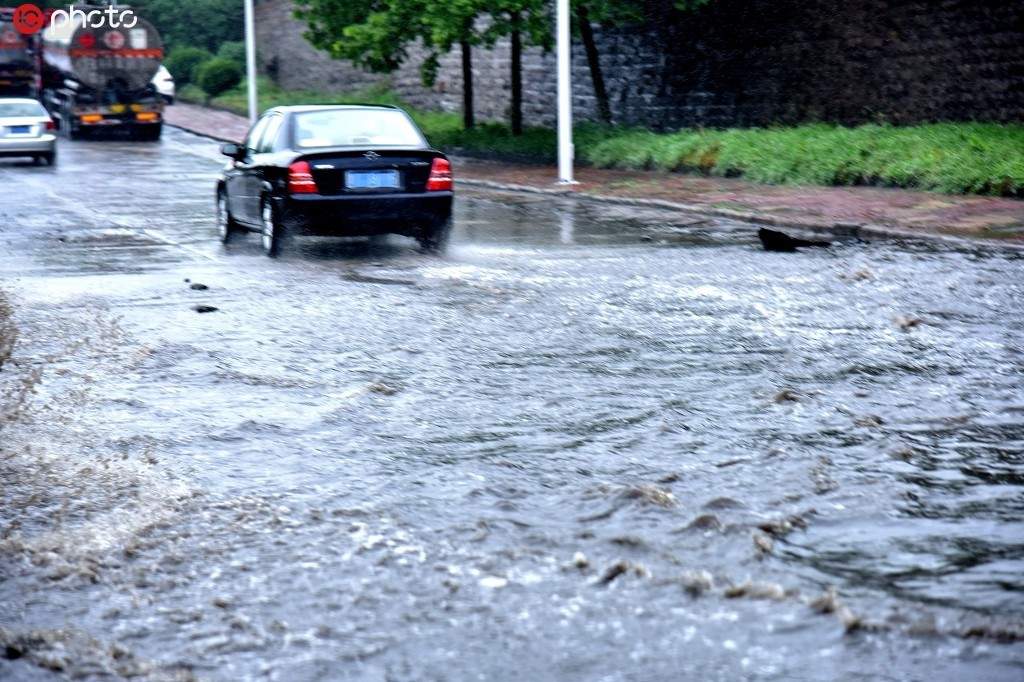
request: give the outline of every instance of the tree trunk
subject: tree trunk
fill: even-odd
[[[598,115],[601,121],[607,124],[612,124],[612,115],[602,69],[591,23],[589,17],[589,11],[583,2],[577,4],[577,19],[581,36],[585,49],[598,111]]]
[[[464,129],[473,129],[475,125],[474,104],[473,75],[472,66],[472,47],[468,41],[464,40],[460,44],[461,49],[463,86],[463,109]]]
[[[522,57],[522,43],[520,29],[520,14],[517,10],[510,13],[512,25],[511,38],[511,106],[510,119],[512,134],[518,137],[523,132],[522,109],[523,94],[522,89],[522,71],[521,67]]]

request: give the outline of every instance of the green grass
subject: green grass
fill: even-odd
[[[581,124],[575,130],[578,162],[597,167],[693,172],[774,184],[821,185],[869,185],[913,188],[950,193],[966,193],[1024,197],[1024,124],[940,123],[900,127],[874,124],[850,127],[823,124],[727,130],[691,129],[659,134],[648,130]],[[451,151],[506,159],[554,162],[557,137],[552,129],[531,128],[514,137],[505,124],[485,123],[472,130],[463,130],[459,114],[413,110],[405,106],[435,147]],[[260,79],[260,107],[306,103],[347,103],[360,102],[403,105],[396,96],[384,89],[348,94],[282,90],[266,79]],[[247,110],[244,84],[213,100],[212,104],[241,113]],[[179,97],[188,101],[191,95],[183,89]]]

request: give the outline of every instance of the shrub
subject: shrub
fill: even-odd
[[[246,58],[245,44],[241,41],[230,41],[222,44],[218,50],[217,57],[222,59],[226,59],[235,63],[244,71]]]
[[[182,87],[194,81],[196,68],[213,57],[211,53],[204,49],[193,47],[179,47],[173,49],[167,57],[164,64],[174,78],[177,87]]]
[[[196,77],[198,84],[208,97],[212,98],[238,85],[242,79],[242,71],[236,63],[228,59],[216,57],[200,65],[197,70]]]

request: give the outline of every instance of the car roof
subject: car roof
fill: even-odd
[[[0,98],[0,103],[27,104],[36,104],[43,106],[38,100],[30,98]]]
[[[372,110],[392,111],[396,110],[401,111],[398,107],[392,105],[363,103],[354,103],[350,104],[322,104],[300,105],[287,105],[275,107],[270,110],[282,113],[298,113],[314,111],[347,110],[367,109]]]

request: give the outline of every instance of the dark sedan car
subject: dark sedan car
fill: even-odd
[[[443,250],[451,227],[453,180],[450,162],[444,154],[431,148],[409,116],[399,108],[374,105],[321,105],[278,107],[267,111],[251,128],[243,145],[225,144],[221,151],[231,158],[216,186],[217,224],[225,244],[237,232],[246,230],[261,233],[264,251],[271,256],[277,255],[287,235],[369,236],[392,233],[414,237],[426,251]]]

